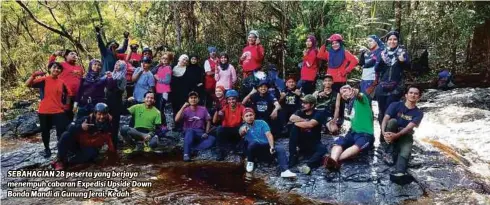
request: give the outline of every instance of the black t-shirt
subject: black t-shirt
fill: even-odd
[[[310,129],[301,129],[302,132],[307,133],[315,138],[311,139],[313,140],[320,140],[321,136],[321,128],[323,123],[324,125],[324,117],[321,116],[321,112],[316,110],[313,110],[313,112],[311,115],[307,115],[304,111],[300,110],[298,110],[293,114],[309,121],[311,120],[315,120],[319,123],[316,126]]]
[[[256,119],[268,120],[275,106],[274,107],[274,103],[275,101],[276,103],[277,99],[269,93],[267,93],[263,96],[259,96],[261,95],[259,93],[255,93],[250,97],[251,103],[256,115]]]
[[[296,95],[294,92],[294,91],[287,89],[285,92],[284,102],[282,103],[283,109],[287,112],[292,113],[297,110],[300,109],[301,106],[300,101],[300,96]]]

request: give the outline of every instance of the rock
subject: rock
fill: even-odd
[[[27,108],[28,107],[31,105],[32,105],[33,102],[32,102],[25,100],[21,100],[23,101],[18,101],[13,103],[13,109]]]
[[[32,135],[40,132],[40,127],[38,126],[39,122],[39,120],[37,112],[27,112],[16,117],[15,119],[7,121],[1,128],[1,135],[2,137],[7,136],[19,136],[23,137]]]

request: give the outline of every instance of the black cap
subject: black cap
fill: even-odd
[[[189,91],[188,97],[194,96],[199,97],[199,94],[195,91],[191,91],[190,93]]]

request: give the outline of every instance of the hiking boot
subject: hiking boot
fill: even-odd
[[[402,186],[410,183],[415,179],[412,176],[407,173],[403,173],[399,172],[398,173],[390,174],[390,180],[395,183]]]
[[[280,176],[284,178],[293,178],[297,176],[297,175],[289,170],[285,170],[287,171],[281,172]]]
[[[306,165],[301,166],[298,168],[301,173],[302,171],[302,173],[307,175],[311,174],[311,168],[305,164]]]
[[[50,149],[45,149],[45,150],[40,152],[39,154],[45,158],[47,158],[51,157],[52,154]]]
[[[185,162],[190,162],[191,160],[189,154],[184,154],[183,159]]]
[[[126,148],[128,149],[124,149],[122,152],[125,154],[129,154],[133,153],[133,148]]]
[[[246,171],[248,172],[252,172],[254,168],[254,163],[252,162],[247,162],[246,167]]]
[[[151,146],[150,148],[148,144],[149,143],[145,143],[143,149],[144,152],[151,152],[152,150]]]

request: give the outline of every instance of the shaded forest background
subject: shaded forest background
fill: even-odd
[[[439,69],[446,68],[457,74],[477,73],[490,79],[490,2],[462,2],[398,1],[394,2],[366,1],[264,2],[106,2],[89,1],[83,2],[25,1],[1,1],[1,64],[2,102],[32,96],[29,90],[21,85],[33,70],[45,68],[48,57],[53,51],[63,49],[76,49],[80,56],[80,64],[86,68],[90,57],[100,58],[95,36],[94,26],[102,26],[105,40],[114,39],[122,43],[124,31],[129,31],[131,36],[143,45],[155,48],[162,45],[177,53],[198,54],[203,62],[207,56],[207,46],[216,45],[219,51],[228,51],[233,65],[237,65],[238,58],[245,44],[248,31],[257,29],[266,51],[266,64],[275,63],[283,72],[298,72],[296,65],[301,61],[306,36],[312,32],[317,37],[319,44],[323,44],[328,36],[337,32],[344,36],[347,49],[357,55],[361,47],[366,46],[365,38],[371,34],[384,35],[391,30],[401,31],[402,42],[408,50],[415,63],[426,49],[428,55],[429,69],[415,65],[406,73],[410,81],[421,81],[435,77]],[[360,72],[356,71],[350,77],[359,76]]]

